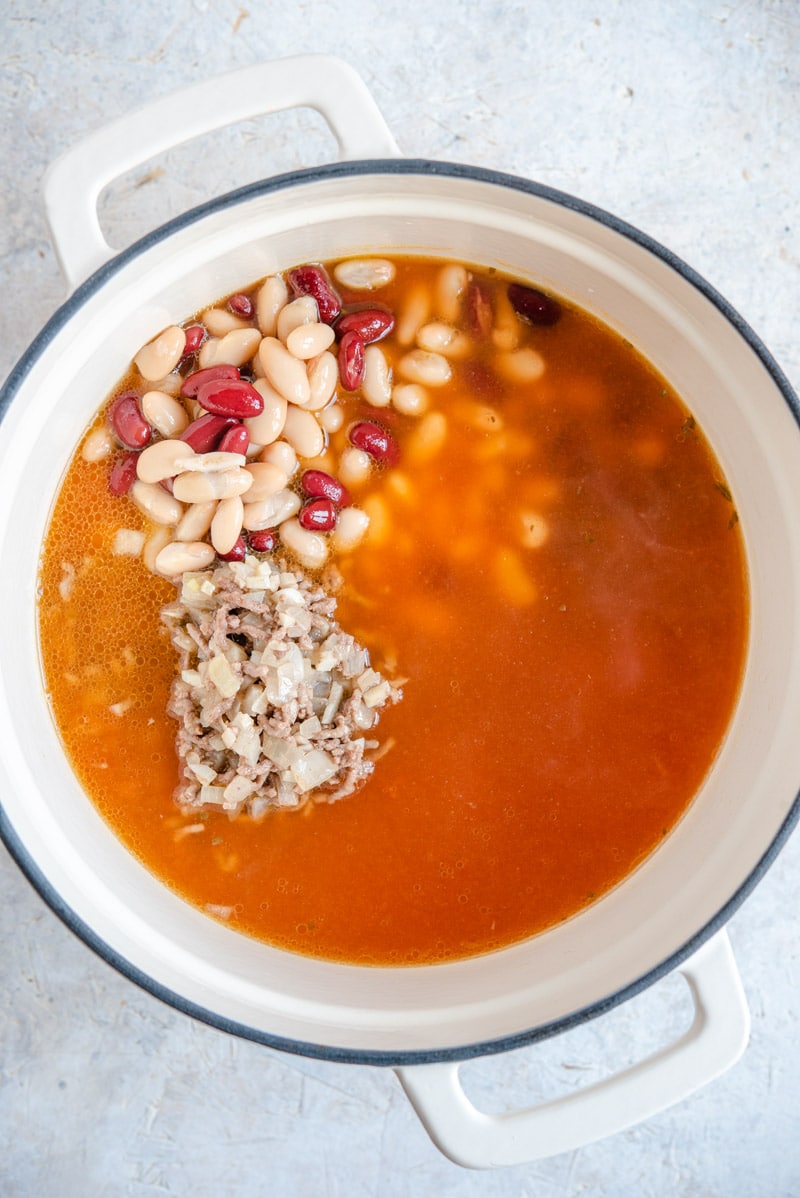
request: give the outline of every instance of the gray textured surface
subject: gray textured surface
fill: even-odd
[[[200,0],[113,6],[5,2],[0,19],[5,70],[0,81],[0,251],[4,322],[0,374],[4,374],[64,295],[39,204],[39,181],[48,161],[86,132],[152,95],[238,65],[313,49],[340,53],[364,75],[405,153],[484,164],[535,178],[613,210],[676,250],[723,292],[768,343],[796,388],[800,383],[797,299],[800,280],[800,169],[798,165],[800,16],[790,0],[743,3],[632,0],[516,5],[385,0],[374,8],[309,0],[297,6]],[[740,1065],[704,1092],[629,1133],[541,1163],[488,1174],[467,1173],[450,1164],[431,1146],[390,1072],[292,1059],[195,1024],[136,989],[99,960],[58,922],[0,849],[0,1192],[5,1196],[191,1195],[200,1198],[259,1195],[526,1196],[800,1196],[800,870],[800,839],[795,837],[729,927],[753,1014],[752,1042]],[[116,184],[102,200],[103,221],[118,246],[205,197],[278,170],[325,160],[333,151],[321,120],[306,111],[251,123],[171,152]],[[539,1048],[473,1064],[465,1071],[471,1091],[491,1109],[569,1088],[660,1042],[686,1015],[682,985],[674,977],[614,1014]]]

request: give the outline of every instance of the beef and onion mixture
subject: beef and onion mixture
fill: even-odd
[[[385,704],[397,702],[402,693],[370,666],[368,652],[335,622],[336,598],[283,562],[247,555],[242,563],[222,564],[212,571],[184,573],[178,599],[161,610],[180,658],[180,673],[173,684],[167,713],[179,721],[177,744],[182,780],[175,797],[181,807],[216,807],[233,814],[243,809],[257,818],[273,807],[293,808],[310,798],[331,803],[351,793],[374,769],[368,754],[378,748],[378,742],[367,738]]]

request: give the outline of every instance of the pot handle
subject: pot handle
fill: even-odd
[[[250,66],[209,79],[157,99],[99,129],[57,159],[46,173],[43,185],[45,210],[55,251],[70,291],[115,253],[102,235],[96,205],[103,188],[122,174],[159,153],[199,135],[256,116],[295,107],[312,107],[322,115],[337,140],[339,160],[399,156],[400,152],[365,82],[347,62],[333,56],[310,54]]]
[[[573,1150],[633,1126],[670,1107],[720,1075],[737,1061],[747,1045],[750,1025],[749,1011],[727,934],[723,929],[678,968],[687,980],[694,1006],[694,1019],[688,1031],[670,1045],[625,1070],[568,1095],[527,1109],[491,1116],[476,1109],[464,1093],[459,1076],[459,1061],[397,1068],[396,1073],[420,1119],[437,1147],[456,1164],[472,1168],[488,1168],[526,1163]]]

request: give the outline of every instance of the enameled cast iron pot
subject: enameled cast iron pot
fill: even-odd
[[[630,1125],[689,1093],[737,1060],[747,1040],[748,1014],[723,924],[761,875],[797,820],[800,746],[795,724],[800,705],[800,441],[797,399],[764,347],[728,304],[689,268],[641,233],[580,201],[530,182],[475,168],[403,159],[361,80],[339,60],[321,57],[252,67],[155,103],[95,135],[54,164],[44,193],[55,246],[73,292],[16,366],[3,391],[3,435],[0,439],[0,730],[1,828],[10,851],[48,903],[84,940],[131,979],[191,1016],[276,1048],[338,1061],[393,1065],[433,1138],[455,1161],[474,1166],[513,1163],[563,1151]],[[57,487],[81,434],[138,347],[166,325],[257,278],[297,263],[366,252],[417,253],[467,260],[510,271],[585,307],[623,334],[663,373],[696,416],[721,462],[740,516],[750,571],[752,628],[741,698],[720,754],[695,801],[661,848],[611,893],[569,921],[515,947],[459,963],[405,969],[357,968],[307,959],[265,946],[209,920],[158,882],[117,841],[80,788],[64,756],[43,692],[35,616],[39,552]],[[100,234],[95,203],[102,187],[124,171],[189,136],[266,111],[303,105],[320,110],[339,141],[339,163],[264,180],[195,209],[114,256]],[[528,1111],[492,1118],[474,1110],[459,1086],[458,1061],[536,1041],[600,1013],[677,967],[687,976],[696,1009],[691,1030],[654,1057],[590,1089]]]

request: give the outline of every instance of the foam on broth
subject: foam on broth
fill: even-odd
[[[367,540],[339,564],[345,579],[337,615],[342,625],[407,679],[403,702],[382,716],[379,739],[389,746],[364,789],[334,805],[310,804],[298,813],[271,813],[260,823],[216,813],[182,814],[170,799],[177,780],[173,723],[164,714],[175,659],[157,610],[175,594],[173,585],[111,549],[118,528],[147,528],[145,517],[107,490],[108,463],[73,458],[55,505],[41,566],[40,643],[54,717],[78,778],[116,834],[160,878],[191,902],[239,930],[293,951],[363,964],[425,963],[461,957],[508,945],[565,919],[610,889],[655,849],[691,801],[715,756],[736,700],[747,636],[747,591],[743,547],[726,483],[694,420],[658,374],[629,345],[590,316],[568,305],[552,328],[522,327],[523,341],[543,356],[547,369],[536,382],[517,382],[496,371],[496,348],[486,339],[453,365],[453,383],[430,393],[431,407],[445,417],[446,436],[435,452],[419,442],[420,419],[348,399],[345,429],[331,436],[332,461],[346,444],[346,424],[362,417],[383,420],[401,444],[400,466],[374,472],[353,496],[373,516]],[[435,291],[439,263],[399,259],[396,278],[377,298],[400,313],[414,287]],[[487,294],[500,297],[507,281],[482,274]],[[403,351],[390,338],[382,344],[394,362]]]

